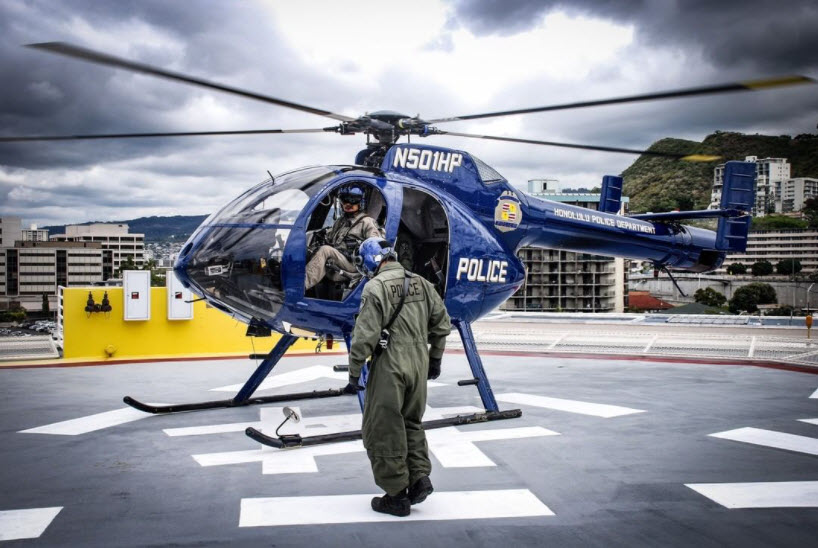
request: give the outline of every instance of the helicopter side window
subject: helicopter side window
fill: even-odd
[[[407,269],[426,278],[434,285],[441,296],[445,294],[445,284],[448,265],[449,229],[446,213],[440,203],[432,196],[422,191],[406,187],[404,194],[399,232],[395,244],[399,262]]]

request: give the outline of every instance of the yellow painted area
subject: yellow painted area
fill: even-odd
[[[235,356],[267,353],[281,337],[275,334],[271,337],[245,337],[247,326],[214,308],[208,307],[204,301],[193,302],[193,320],[168,320],[166,287],[151,287],[151,319],[144,321],[124,321],[123,288],[119,287],[101,288],[68,288],[63,290],[64,359],[113,360],[166,357],[204,357]],[[96,303],[100,303],[106,290],[112,308],[112,312],[87,314],[84,309],[90,290]],[[314,351],[317,341],[299,339],[289,351]]]

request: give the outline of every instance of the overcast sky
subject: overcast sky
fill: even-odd
[[[434,118],[596,99],[791,74],[818,77],[818,4],[815,0],[619,1],[448,0],[378,1],[152,1],[4,0],[0,5],[0,133],[7,136],[328,127],[337,124],[332,119],[25,48],[28,43],[62,41],[255,92],[351,116],[385,109]],[[352,163],[365,138],[323,134],[240,137],[197,137],[81,142],[0,143],[0,216],[14,215],[40,225],[127,219],[148,215],[207,214],[264,177],[305,165]],[[774,90],[452,123],[439,126],[452,131],[644,149],[663,136],[700,140],[716,129],[773,135],[815,133],[818,120],[818,85]],[[597,186],[605,174],[618,174],[637,158],[632,156],[439,136],[427,142],[473,152],[522,189],[529,178],[554,178],[566,187]]]

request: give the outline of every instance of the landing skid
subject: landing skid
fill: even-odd
[[[271,437],[252,427],[248,427],[245,432],[248,437],[264,445],[281,449],[302,447],[322,444],[356,440],[362,438],[362,431],[360,430],[304,437],[297,435],[284,435],[277,437]],[[468,415],[463,415],[447,418],[423,422],[423,429],[428,430],[453,426],[516,418],[523,414],[520,409],[501,411],[490,411]]]
[[[143,403],[128,396],[123,397],[124,403],[143,412],[154,414],[163,414],[210,409],[238,407],[259,404],[283,402],[317,398],[338,397],[349,393],[342,388],[337,389],[277,395],[251,398],[238,402],[234,399],[209,401],[196,403],[160,406]]]
[[[194,403],[157,406],[143,403],[129,396],[125,396],[123,400],[128,405],[146,413],[159,414],[167,414],[179,412],[236,407],[259,404],[317,398],[335,397],[350,393],[343,389],[334,389],[260,397],[251,397],[255,391],[288,349],[298,338],[285,333],[233,399]]]

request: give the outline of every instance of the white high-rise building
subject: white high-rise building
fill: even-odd
[[[12,299],[56,294],[58,286],[84,286],[105,280],[104,273],[111,271],[111,251],[103,250],[98,242],[39,242],[19,240],[14,247],[0,249],[0,302],[4,302],[4,297]]]
[[[0,220],[0,248],[13,247],[16,241],[22,240],[22,220],[18,217],[2,217]]]
[[[797,212],[802,210],[806,200],[818,196],[818,179],[810,178],[793,178],[782,182],[780,194],[776,197],[775,206],[776,213],[784,213]]]
[[[44,242],[48,241],[48,229],[38,229],[36,224],[32,224],[30,229],[23,229],[22,234],[21,241],[33,241]]]
[[[51,235],[50,241],[100,242],[102,249],[112,250],[114,273],[130,256],[137,267],[142,267],[145,261],[144,234],[138,234],[128,233],[128,224],[116,224],[97,223],[88,225],[72,225],[66,226],[66,234]]]
[[[786,158],[771,158],[759,159],[755,156],[746,156],[745,162],[756,162],[756,193],[755,206],[752,212],[753,216],[763,216],[776,210],[776,199],[781,196],[783,182],[791,178],[791,167]],[[723,185],[724,169],[724,164],[719,164],[714,171],[714,180],[710,209],[718,209],[720,204]]]

